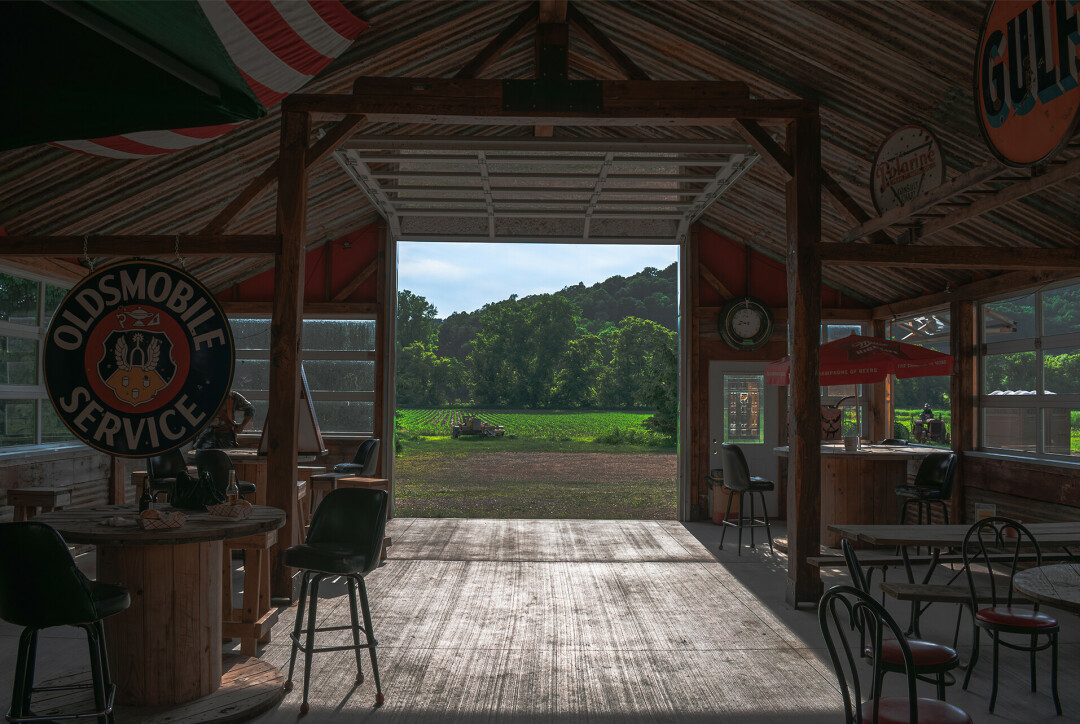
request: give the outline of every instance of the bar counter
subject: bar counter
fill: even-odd
[[[914,474],[918,461],[938,449],[924,446],[889,446],[864,443],[858,451],[846,451],[842,442],[821,444],[822,471],[821,480],[821,544],[833,547],[839,547],[840,535],[828,530],[829,524],[888,524],[897,523],[900,508],[894,488],[907,482],[911,463],[916,462],[910,472]],[[778,456],[787,458],[788,446],[773,448]]]

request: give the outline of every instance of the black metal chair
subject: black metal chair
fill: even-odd
[[[946,673],[959,667],[960,663],[959,655],[955,649],[941,644],[908,637],[907,643],[912,653],[915,677],[919,680],[935,684],[938,699],[945,701],[945,686],[955,683],[953,679],[946,681]],[[874,691],[881,691],[881,677],[890,672],[905,673],[905,668],[897,641],[887,637],[882,644],[883,661],[876,669],[878,676],[874,682]],[[872,596],[869,583],[869,573],[865,572],[860,564],[855,550],[847,539],[841,539],[841,547],[854,587],[865,594]],[[867,656],[872,656],[872,650],[862,645],[862,649]],[[859,642],[863,645],[863,635]]]
[[[770,551],[774,553],[770,525],[764,495],[775,487],[772,481],[760,477],[750,476],[744,454],[739,446],[731,443],[721,443],[721,456],[724,473],[723,487],[729,492],[728,502],[722,523],[723,527],[719,548],[723,549],[724,537],[729,526],[738,528],[738,555],[741,555],[742,532],[745,527],[750,529],[750,547],[754,548],[754,528],[766,527]],[[739,498],[739,506],[738,519],[733,522],[728,519],[733,499],[737,493]],[[759,519],[754,516],[754,494],[760,498],[763,517]],[[749,495],[750,515],[746,514],[746,500]]]
[[[888,438],[881,440],[878,444],[882,445],[891,446],[905,446],[909,444],[908,440],[901,438]]]
[[[149,491],[155,499],[159,493],[165,493],[167,498],[171,497],[174,489],[177,475],[188,470],[183,454],[178,448],[146,459],[146,469]]]
[[[334,472],[345,473],[360,477],[370,477],[374,476],[378,463],[378,453],[380,446],[380,440],[376,438],[363,440],[357,448],[351,463],[339,463],[334,466]]]
[[[898,625],[885,608],[868,594],[850,586],[835,586],[825,593],[818,605],[819,625],[840,685],[846,724],[862,724],[867,721],[882,724],[918,722],[938,724],[971,724],[972,720],[965,712],[941,700],[918,697],[916,689],[916,662],[911,643],[903,635]],[[881,697],[880,682],[886,668],[891,671],[902,671],[907,677],[907,697]],[[857,661],[868,649],[872,664],[869,695],[864,701],[862,679]],[[862,642],[863,636],[869,642],[866,649]],[[860,643],[854,642],[857,631]]]
[[[196,464],[200,477],[205,472],[209,473],[215,485],[219,486],[222,491],[226,489],[230,475],[235,469],[231,460],[225,452],[219,449],[202,449],[196,451]],[[237,480],[238,487],[241,499],[248,495],[254,496],[256,489],[255,483]]]
[[[129,592],[121,586],[91,581],[78,569],[62,537],[52,528],[42,523],[26,522],[0,524],[0,619],[24,628],[20,638],[8,721],[21,722],[84,718],[96,718],[100,724],[111,723],[115,688],[110,679],[102,619],[125,610],[130,604]],[[87,634],[92,684],[77,686],[33,687],[39,630],[58,626],[81,627]],[[36,716],[30,712],[34,692],[79,689],[93,689],[95,712]]]
[[[383,490],[360,488],[341,488],[330,492],[316,510],[305,543],[286,549],[283,559],[284,565],[304,570],[294,630],[291,635],[292,645],[286,691],[290,691],[298,650],[305,653],[304,687],[301,714],[309,711],[308,698],[312,653],[353,650],[356,658],[358,684],[363,682],[361,649],[369,650],[376,690],[376,707],[385,703],[380,681],[370,609],[364,577],[379,565],[388,509],[388,494]],[[346,580],[350,602],[351,626],[316,627],[319,587],[323,578],[341,577]],[[315,648],[315,632],[352,630],[353,645]],[[364,624],[360,627],[357,611],[357,588]],[[302,627],[306,604],[308,608],[307,628]],[[367,644],[360,644],[359,631],[365,632]]]
[[[1019,552],[1034,550],[1036,566],[1042,565],[1041,550],[1037,541],[1027,528],[1013,519],[997,516],[984,519],[974,524],[965,535],[963,553],[973,612],[973,648],[963,686],[966,691],[979,656],[980,630],[988,631],[993,643],[992,687],[989,710],[993,714],[998,691],[999,645],[1030,653],[1030,673],[1031,691],[1036,692],[1036,652],[1051,648],[1051,682],[1053,699],[1057,715],[1062,715],[1057,683],[1059,623],[1056,619],[1040,612],[1035,602],[1031,609],[1013,607],[1013,578],[1017,572]],[[971,564],[977,564],[989,574],[991,606],[981,605]],[[1022,636],[1029,640],[1025,645],[1001,640],[1001,634]],[[1039,645],[1039,636],[1047,636],[1047,643]]]
[[[917,522],[922,525],[924,508],[926,513],[926,522],[931,523],[932,503],[941,504],[944,523],[949,524],[948,509],[946,503],[951,496],[957,461],[956,454],[949,452],[934,452],[926,456],[921,463],[912,486],[896,486],[893,491],[903,499],[898,521],[902,524],[905,522],[908,505],[914,502],[917,507]]]

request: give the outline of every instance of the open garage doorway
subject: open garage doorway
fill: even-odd
[[[678,330],[678,248],[673,245],[619,245],[399,242],[395,358],[396,514],[411,517],[675,519],[677,506]]]

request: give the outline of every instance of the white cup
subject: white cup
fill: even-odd
[[[858,436],[854,435],[850,435],[843,438],[844,446],[846,451],[855,451],[859,450],[860,444],[860,440]]]

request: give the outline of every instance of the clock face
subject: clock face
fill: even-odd
[[[751,350],[756,349],[767,343],[772,333],[773,320],[771,312],[765,303],[753,297],[745,297],[729,301],[722,310],[718,322],[719,331],[723,340],[731,347],[742,350]]]

